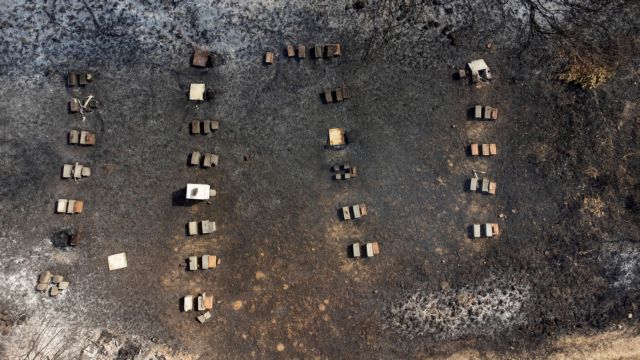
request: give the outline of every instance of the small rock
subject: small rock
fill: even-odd
[[[284,344],[280,343],[278,343],[276,347],[277,351],[280,352],[284,351],[285,347]]]
[[[69,282],[67,281],[61,281],[58,285],[59,290],[66,290],[68,288],[69,284]]]
[[[456,125],[451,125],[451,128],[456,128]]]
[[[629,319],[632,319],[633,318],[633,314],[631,313],[629,313],[628,316]]]
[[[50,296],[53,297],[57,296],[59,294],[59,290],[57,286],[53,286],[50,291]]]
[[[44,283],[41,283],[37,285],[36,290],[42,292],[46,291],[48,289],[49,285]]]
[[[54,284],[58,284],[64,280],[63,276],[59,275],[54,275],[52,279],[52,281]]]

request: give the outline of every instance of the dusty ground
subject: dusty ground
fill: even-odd
[[[638,58],[638,3],[617,1],[596,10],[544,2],[548,14],[527,1],[367,2],[228,1],[125,1],[110,5],[81,1],[1,1],[0,20],[0,138],[0,281],[0,353],[6,358],[78,358],[83,349],[94,346],[102,359],[283,358],[514,358],[565,357],[638,358],[638,345],[640,170]],[[555,80],[567,63],[562,46],[592,42],[612,75],[599,89],[586,90]],[[313,43],[342,42],[344,55],[336,60],[287,60],[281,53],[288,43]],[[204,325],[179,310],[180,297],[204,291],[215,295],[213,318]],[[476,88],[452,77],[458,67],[480,56],[492,67],[495,81]],[[54,299],[35,292],[37,274],[46,269],[69,278],[71,289]],[[211,183],[220,195],[209,203],[187,206],[180,199],[187,182]],[[498,180],[498,196],[465,193],[465,181],[476,170]],[[101,107],[85,117],[66,113],[66,104],[71,96],[95,95]],[[220,256],[223,264],[209,272],[186,273],[185,258],[206,253]],[[383,249],[379,257],[357,261],[346,257],[348,243],[378,241]],[[222,65],[205,70],[188,67],[194,46],[219,52]],[[351,144],[341,152],[324,149],[326,129],[335,125],[349,129]],[[477,103],[495,105],[502,111],[498,123],[469,122],[466,112]],[[77,183],[60,179],[61,164],[74,161],[90,164],[94,175]],[[220,166],[206,170],[187,167],[187,156],[193,149],[221,154]],[[503,233],[498,239],[470,240],[466,227],[477,222],[499,222]],[[97,146],[85,148],[66,145],[66,133],[73,127],[97,132]],[[65,88],[64,75],[68,70],[93,70],[97,80],[81,90]],[[339,222],[338,207],[364,201],[371,212],[362,222]],[[55,232],[68,225],[81,229],[81,244],[73,249],[53,246]],[[188,123],[195,117],[220,119],[221,130],[207,136],[188,135]],[[73,216],[54,215],[54,202],[60,197],[85,199],[85,213]],[[185,100],[188,84],[200,80],[215,92],[212,100],[198,106]],[[358,166],[361,176],[349,182],[331,182],[329,166],[346,161]],[[352,89],[352,99],[339,104],[321,104],[320,91],[345,83]],[[186,237],[185,222],[210,218],[219,226],[214,236]],[[497,142],[498,157],[472,160],[464,150],[469,142]],[[126,251],[129,267],[109,273],[106,256]],[[261,56],[270,49],[280,52],[276,65],[262,66]]]

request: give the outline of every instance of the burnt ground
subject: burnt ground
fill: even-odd
[[[300,4],[296,2],[121,2],[113,6],[87,2],[4,2],[1,14],[0,173],[1,352],[5,358],[76,358],[91,343],[102,349],[97,358],[407,358],[445,356],[468,349],[498,357],[543,357],[558,351],[553,342],[569,335],[597,335],[616,329],[635,337],[639,302],[640,139],[638,68],[638,4],[614,1],[600,9],[579,11],[546,1],[553,23],[528,2],[360,2]],[[594,91],[556,80],[566,63],[561,46],[592,42],[613,75]],[[288,43],[311,45],[335,41],[343,44],[344,56],[329,60],[287,60],[281,52]],[[200,325],[193,314],[180,312],[180,298],[203,291],[216,296],[212,320]],[[494,81],[480,87],[453,78],[458,67],[480,56],[493,68]],[[55,299],[35,292],[37,275],[46,269],[70,279],[70,289]],[[180,199],[187,182],[210,183],[219,193],[210,203],[186,204]],[[498,181],[496,197],[465,192],[465,182],[476,170]],[[189,58],[196,45],[222,54],[223,64],[206,70],[189,67]],[[184,269],[187,256],[217,254],[223,261],[215,271],[189,273]],[[85,116],[68,114],[66,104],[72,95],[96,95],[100,108]],[[187,166],[187,155],[196,149],[220,154],[220,166],[205,170]],[[382,251],[375,259],[348,259],[348,244],[378,240]],[[61,165],[77,161],[92,166],[93,176],[76,182],[60,179]],[[496,239],[473,240],[467,234],[470,223],[499,222],[502,234]],[[97,132],[97,146],[84,148],[67,145],[66,134],[73,127]],[[477,103],[498,106],[501,119],[491,123],[469,121],[468,110]],[[196,117],[220,119],[220,131],[206,136],[188,135],[188,123]],[[86,69],[95,73],[96,80],[80,90],[64,87],[65,72]],[[347,128],[350,146],[340,151],[325,149],[327,127]],[[352,99],[338,104],[322,104],[319,92],[345,83],[351,88]],[[344,182],[331,181],[329,167],[343,161],[359,166],[359,178]],[[365,202],[371,213],[360,222],[340,222],[338,207]],[[57,198],[84,199],[86,211],[73,217],[53,213]],[[212,236],[186,237],[185,223],[212,218],[219,228]],[[469,142],[497,142],[498,157],[471,159],[465,149]],[[214,99],[198,105],[186,100],[189,83],[206,82]],[[61,247],[61,228],[76,227],[82,239],[76,248]],[[129,267],[109,273],[106,256],[126,251]],[[264,66],[260,60],[269,48],[280,53],[275,66]]]

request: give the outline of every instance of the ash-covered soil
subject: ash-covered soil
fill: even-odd
[[[640,291],[640,208],[639,7],[637,2],[491,1],[147,1],[94,2],[84,1],[0,1],[0,185],[0,353],[4,359],[76,358],[96,348],[99,359],[282,358],[418,358],[449,355],[466,349],[505,358],[544,357],[560,350],[556,342],[566,336],[599,336],[613,330],[636,334]],[[610,71],[607,81],[592,91],[556,79],[574,58],[565,55],[572,51]],[[341,42],[344,55],[333,60],[285,59],[285,45]],[[212,319],[202,325],[179,308],[182,296],[204,291],[216,297]],[[478,87],[454,78],[458,68],[474,58],[485,58],[495,79]],[[38,274],[45,270],[66,276],[71,287],[55,299],[34,291]],[[188,182],[210,183],[219,193],[210,203],[184,204],[183,191]],[[465,192],[466,181],[475,173],[497,180],[497,196]],[[186,272],[186,257],[207,254],[220,256],[221,266],[207,272]],[[195,47],[220,53],[222,63],[212,68],[198,69],[188,66]],[[187,166],[188,154],[195,150],[220,154],[220,166],[204,170]],[[348,259],[348,244],[379,241],[382,253],[372,259]],[[70,97],[95,95],[100,108],[83,116],[66,112]],[[347,128],[351,142],[344,151],[324,148],[328,127]],[[76,182],[59,177],[63,163],[79,162],[92,167],[92,176]],[[209,135],[189,135],[188,124],[194,118],[218,118],[221,130]],[[72,127],[96,132],[95,147],[68,146],[65,136]],[[324,88],[347,84],[353,97],[343,103],[322,104],[320,94]],[[184,231],[187,221],[213,219],[219,228],[213,235],[188,237]],[[467,116],[474,104],[497,106],[501,112],[497,122],[475,122]],[[68,70],[91,70],[96,79],[84,88],[65,88],[64,76]],[[491,239],[470,239],[469,224],[499,222],[501,235]],[[186,93],[191,82],[206,82],[214,97],[201,105],[188,102]],[[340,222],[338,208],[366,202],[370,214],[360,221]],[[85,211],[78,215],[54,214],[56,199],[84,199]],[[497,157],[471,158],[465,150],[470,142],[497,143]],[[358,166],[358,178],[332,182],[329,167],[345,162]],[[109,273],[106,256],[126,251],[129,267]],[[81,237],[78,247],[62,246],[72,230]],[[278,53],[274,66],[261,64],[266,50]]]

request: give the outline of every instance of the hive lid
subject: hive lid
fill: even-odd
[[[204,83],[194,83],[190,85],[189,98],[189,100],[196,101],[204,101],[205,85]]]
[[[345,132],[343,128],[332,128],[330,129],[329,130],[329,145],[334,146],[340,145],[344,145],[345,144],[345,140],[344,135]]]
[[[110,255],[108,258],[108,262],[109,270],[111,271],[119,269],[126,268],[127,266],[127,262],[126,253],[120,253],[118,254]]]

